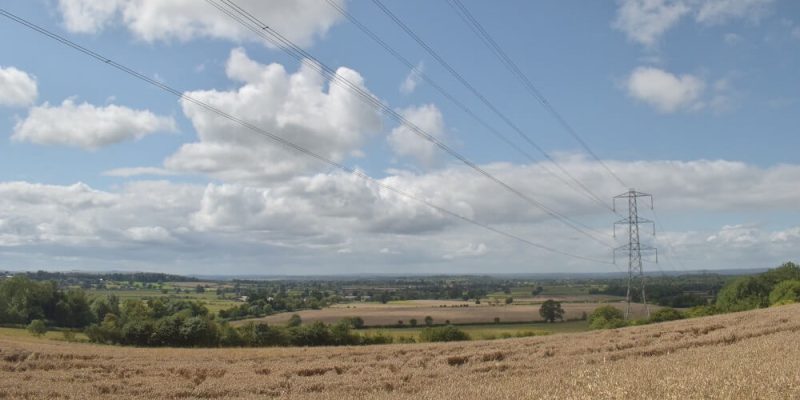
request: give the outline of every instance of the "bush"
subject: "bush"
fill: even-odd
[[[588,317],[589,322],[591,329],[611,329],[623,327],[627,325],[626,320],[625,322],[623,312],[615,307],[608,305],[596,308]]]
[[[769,295],[769,304],[774,305],[778,303],[786,304],[792,302],[797,302],[800,298],[800,280],[787,280],[781,282],[776,285]]]
[[[741,277],[727,284],[719,293],[717,298],[716,305],[722,312],[732,312],[741,311],[765,307],[769,305],[769,300],[770,288],[765,281],[756,277]]]
[[[650,318],[650,322],[663,322],[675,320],[684,319],[685,317],[681,312],[672,308],[663,308],[653,313]]]
[[[704,306],[697,306],[693,307],[685,312],[685,316],[688,318],[694,318],[698,317],[709,316],[717,314],[720,312],[714,305],[708,305]]]
[[[440,327],[427,327],[420,332],[420,341],[425,342],[440,342],[457,341],[470,340],[469,334],[451,325]]]
[[[426,326],[430,326],[429,327],[433,325],[433,319],[431,316],[427,316],[424,318],[424,322]]]
[[[47,333],[48,329],[44,321],[40,319],[33,319],[27,327],[27,329],[33,336],[40,337]]]
[[[302,321],[301,317],[297,314],[292,314],[287,323],[288,328],[289,327],[297,327],[301,325]]]

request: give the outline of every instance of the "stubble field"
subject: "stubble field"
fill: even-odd
[[[504,340],[364,347],[255,349],[146,349],[63,343],[22,337],[0,337],[0,398],[53,399],[183,399],[187,398],[238,399],[274,398],[321,399],[481,399],[544,398],[548,399],[631,398],[676,399],[693,398],[740,399],[784,399],[800,397],[800,340],[800,304],[768,309],[614,330]]]

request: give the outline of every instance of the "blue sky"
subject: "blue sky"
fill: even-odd
[[[606,271],[617,267],[552,254],[465,223],[277,147],[239,126],[231,126],[180,103],[177,99],[4,18],[0,23],[0,171],[0,268],[168,270],[183,273],[230,273],[477,272]],[[653,270],[767,267],[793,258],[800,236],[797,149],[800,145],[800,3],[774,0],[630,0],[611,2],[462,2],[599,157],[631,186],[654,195],[664,232],[646,240],[660,247],[667,260]],[[339,87],[235,23],[203,1],[10,1],[3,8],[186,93],[190,92],[228,112],[430,202],[496,228],[563,251],[609,262],[611,252],[475,173]],[[424,81],[401,88],[413,74],[322,0],[237,2],[327,65],[360,86],[390,108],[528,196],[596,230],[609,242],[613,216],[540,169],[557,169],[545,161],[532,162],[498,140]],[[509,73],[445,1],[385,1],[386,6],[567,171],[605,200],[624,190]],[[542,158],[371,2],[338,0],[345,9],[484,120],[538,160]]]

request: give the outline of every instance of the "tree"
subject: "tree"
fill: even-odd
[[[731,312],[742,311],[769,306],[769,295],[771,290],[768,282],[758,277],[752,276],[739,278],[724,286],[717,296],[716,306],[723,312]]]
[[[416,327],[418,322],[416,319],[413,318],[409,320],[409,324],[413,327]]]
[[[33,319],[30,323],[26,329],[33,335],[37,337],[43,336],[47,331],[47,327],[44,321],[40,319]]]
[[[301,325],[302,321],[301,317],[297,314],[292,314],[287,323],[288,328],[289,327],[297,327]]]
[[[563,321],[564,310],[561,306],[561,303],[550,299],[542,303],[539,312],[540,316],[547,322],[553,322],[557,319]]]
[[[426,326],[430,326],[429,327],[433,325],[433,319],[431,316],[427,316],[424,318],[424,322]]]
[[[507,304],[508,305],[513,303],[513,297],[510,296],[505,298],[505,304]]]

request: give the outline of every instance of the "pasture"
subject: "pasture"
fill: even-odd
[[[671,399],[694,398],[719,399],[766,399],[791,398],[800,392],[800,344],[797,339],[800,328],[800,304],[622,329],[502,340],[358,347],[318,348],[207,349],[127,348],[0,336],[0,398],[58,399],[179,399],[183,398],[236,399],[288,398],[293,399],[465,399],[481,398],[602,399]]]

